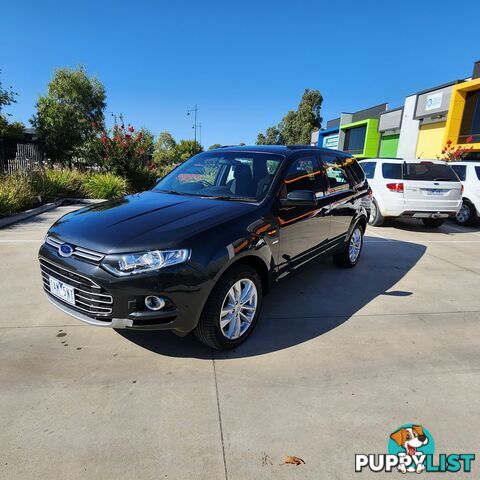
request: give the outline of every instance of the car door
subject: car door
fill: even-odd
[[[353,180],[348,173],[347,169],[350,158],[334,152],[322,152],[321,157],[327,185],[327,195],[330,205],[329,211],[331,219],[330,224],[329,243],[335,243],[343,240],[346,235],[356,213],[355,200],[355,192],[352,185]]]
[[[300,153],[292,157],[289,166],[283,179],[283,185],[280,192],[279,200],[286,197],[288,193],[297,190],[310,190],[315,192],[318,202],[317,206],[281,206],[279,201],[278,214],[278,220],[280,228],[279,265],[279,276],[283,276],[320,254],[328,239],[329,229],[328,203],[325,199],[324,183],[316,152]]]

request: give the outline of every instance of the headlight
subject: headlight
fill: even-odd
[[[160,250],[127,254],[119,255],[110,255],[106,257],[102,265],[106,270],[115,275],[119,276],[123,276],[136,274],[158,270],[165,267],[185,262],[190,258],[191,251],[187,249],[181,249],[177,250]]]

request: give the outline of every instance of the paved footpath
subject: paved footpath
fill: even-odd
[[[368,230],[361,264],[353,270],[338,270],[329,259],[308,267],[280,285],[266,298],[264,312],[253,336],[235,351],[220,355],[198,344],[190,336],[182,339],[168,333],[122,332],[86,326],[51,307],[43,294],[36,254],[50,223],[75,207],[62,207],[0,231],[0,479],[173,479],[178,480],[323,479],[354,479],[354,453],[385,453],[389,434],[403,423],[421,423],[435,436],[436,452],[474,452],[480,444],[480,228],[462,228],[448,222],[437,231],[427,231],[421,224],[403,223]],[[307,462],[301,466],[280,465],[285,455],[297,455]],[[366,474],[364,478],[383,478],[383,474]],[[474,467],[474,478],[478,477],[478,462]]]

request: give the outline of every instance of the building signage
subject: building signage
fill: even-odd
[[[339,138],[339,134],[334,134],[329,136],[325,136],[323,142],[323,147],[333,149],[338,149]]]
[[[438,92],[440,93],[435,93],[428,96],[426,102],[425,110],[427,111],[439,109],[441,107],[442,103],[443,96],[443,92]]]

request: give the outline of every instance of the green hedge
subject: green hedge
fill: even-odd
[[[40,200],[33,188],[30,176],[23,174],[19,174],[0,179],[0,216],[3,216],[31,208],[39,204]]]
[[[88,198],[113,198],[123,196],[126,192],[126,180],[111,173],[92,173],[85,176],[83,180],[83,190]]]
[[[60,198],[70,197],[77,198],[114,198],[129,193],[134,193],[152,188],[157,178],[166,174],[169,168],[158,171],[142,170],[137,172],[130,178],[126,180],[111,173],[86,173],[75,170],[63,169],[47,169],[30,173],[17,173],[12,175],[0,177],[0,217],[26,210],[42,204],[54,201]]]

